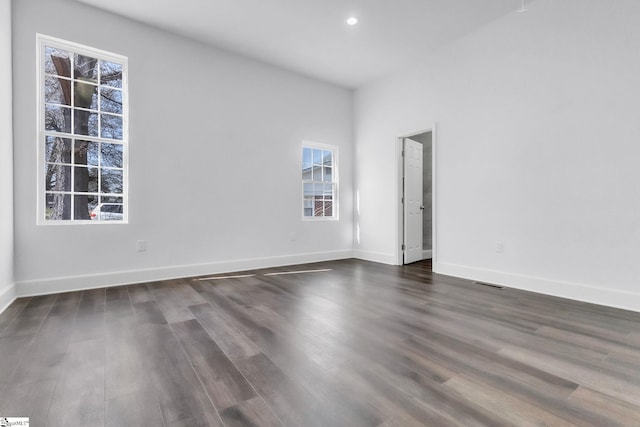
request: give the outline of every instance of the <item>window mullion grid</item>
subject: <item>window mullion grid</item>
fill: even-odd
[[[325,215],[327,202],[328,202],[325,190],[325,184],[323,180],[322,187],[322,215],[323,217],[327,216]]]
[[[69,133],[73,136],[71,140],[71,163],[71,168],[70,175],[71,173],[70,202],[70,220],[75,222],[75,168],[76,144],[77,142],[75,138],[75,111],[76,107],[75,102],[75,82],[76,78],[75,73],[75,60],[76,54],[71,52],[70,57],[70,98],[69,102],[70,108],[70,128]]]
[[[101,138],[96,136],[84,135],[78,135],[70,134],[62,132],[58,132],[49,130],[42,132],[46,138],[47,136],[64,138],[68,139],[72,139],[76,138],[95,142],[110,143],[115,144],[124,145],[124,139],[122,140],[106,138]]]
[[[97,92],[97,100],[98,122],[97,136],[102,137],[102,122],[101,105],[101,64],[102,60],[98,59],[97,71],[98,75],[97,83],[98,83],[96,90]],[[97,206],[100,207],[102,202],[102,157],[102,141],[98,141],[98,162],[97,169],[98,179],[97,186],[98,202]],[[99,211],[98,220],[102,222],[102,216]]]
[[[325,189],[325,184],[327,184],[323,182],[323,210],[322,212],[323,216],[326,216],[326,208],[329,201]]]
[[[331,190],[332,188],[331,195],[331,211],[332,217],[335,217],[336,215],[335,209],[336,191],[336,183],[333,181],[331,181]]]
[[[308,149],[312,151],[311,164],[311,179],[307,180],[303,179],[303,207],[304,209],[304,184],[310,184],[312,188],[310,196],[312,202],[312,206],[310,218],[335,218],[336,213],[335,207],[337,188],[335,164],[335,148],[330,148],[324,146],[320,147],[310,144],[309,145],[303,144],[303,150]],[[325,168],[331,168],[332,175],[329,181]],[[326,208],[329,203],[331,206],[330,214],[325,216]],[[320,159],[316,159],[315,154],[319,147],[321,155]],[[325,186],[331,185],[330,195],[325,190]],[[328,162],[325,162],[325,152],[329,150]],[[315,190],[319,187],[320,194]],[[318,204],[320,209],[315,209]],[[322,171],[316,171],[318,167]]]
[[[101,186],[102,168],[102,145],[101,147],[102,142],[98,140],[98,155],[97,168],[96,166],[98,176],[98,180],[96,192],[97,194],[97,207],[101,206],[102,200]],[[98,221],[102,221],[101,215],[98,215]]]
[[[43,70],[43,65],[46,61],[47,47],[60,48],[54,40],[50,43],[41,41],[41,56],[40,69],[43,77],[39,79],[42,117],[46,117],[46,109],[48,104],[62,108],[68,108],[69,112],[67,132],[60,132],[45,129],[44,120],[39,123],[40,131],[40,144],[45,144],[41,152],[46,152],[46,144],[47,138],[61,138],[70,140],[71,158],[68,165],[70,169],[69,186],[69,191],[48,190],[44,186],[45,206],[47,194],[58,194],[70,197],[69,204],[70,212],[69,221],[85,222],[75,217],[76,195],[92,195],[99,204],[107,197],[115,197],[126,200],[126,181],[127,129],[123,129],[124,136],[120,139],[110,138],[103,138],[102,130],[102,109],[100,85],[102,84],[102,58],[95,58],[97,63],[96,78],[96,84],[79,80],[79,74],[76,68],[76,63],[79,55],[95,57],[93,50],[77,47],[64,46],[61,48],[68,52],[70,66],[69,77],[49,73]],[[124,187],[122,193],[102,193],[102,171],[104,163],[102,145],[107,143],[120,145],[125,158],[123,163],[120,167],[106,168],[123,172]],[[85,164],[79,165],[77,156],[80,139],[97,145],[97,164],[91,168],[97,170],[97,175],[96,179],[98,187],[95,192],[85,191],[76,191],[76,170],[80,167],[89,169],[91,165]],[[48,78],[55,78],[69,82],[70,87],[68,105],[46,101],[46,83]],[[95,85],[97,100],[95,108],[81,108],[76,104],[75,91],[77,82]],[[96,114],[97,136],[80,135],[76,128],[77,120],[76,113],[81,110]],[[118,90],[123,101],[125,97],[126,77],[126,67],[123,63],[123,87],[113,89]],[[112,115],[120,118],[123,126],[125,123],[126,109],[124,104],[121,114],[113,113]],[[108,60],[117,64],[122,64],[120,57],[108,56]],[[41,158],[45,165],[50,163],[44,154]],[[66,167],[67,163],[60,163],[60,167]],[[67,220],[54,220],[53,221],[63,223]],[[46,173],[46,167],[42,169]]]
[[[75,53],[70,53],[70,74],[71,78],[70,85],[70,98],[69,103],[71,112],[70,113],[70,128],[69,132],[71,135],[75,135],[75,107],[76,109],[75,100],[75,83],[76,79],[75,72]]]
[[[321,181],[318,185],[320,186],[320,191],[321,191],[319,200],[320,206],[320,208],[317,215],[319,217],[323,217],[324,215],[324,193],[323,184]]]
[[[337,177],[337,171],[335,165],[335,159],[336,151],[331,149],[331,181],[332,194],[331,195],[331,214],[332,218],[336,218],[337,214],[336,210],[337,186],[336,175]]]
[[[110,197],[114,197],[123,198],[123,194],[119,193],[99,193],[102,194],[105,198]]]
[[[98,84],[96,89],[97,93],[97,100],[98,122],[98,136],[102,138],[102,125],[101,96],[101,71],[100,73],[101,65],[101,61],[102,60],[98,59],[98,78],[97,80]]]

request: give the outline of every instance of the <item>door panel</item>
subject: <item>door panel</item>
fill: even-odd
[[[405,137],[404,142],[404,240],[405,244],[404,259],[405,264],[423,260],[423,244],[422,240],[423,232],[423,212],[424,208],[423,203],[423,145]]]

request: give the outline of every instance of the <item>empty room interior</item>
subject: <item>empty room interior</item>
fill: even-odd
[[[329,0],[325,1],[185,0],[180,2],[67,0],[0,0],[0,424],[43,426],[640,426],[640,2],[633,0]]]

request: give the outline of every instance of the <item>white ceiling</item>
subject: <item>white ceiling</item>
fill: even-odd
[[[520,0],[179,0],[76,0],[81,2],[201,41],[307,75],[348,87],[354,88],[382,77],[425,56],[428,52],[480,27],[503,15],[515,12],[521,5]],[[349,28],[344,21],[352,15],[359,19],[358,25]]]

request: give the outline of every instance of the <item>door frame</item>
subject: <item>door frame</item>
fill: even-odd
[[[404,203],[401,201],[404,193],[403,183],[404,175],[404,161],[402,152],[404,144],[404,139],[424,133],[432,132],[432,147],[431,151],[432,161],[431,169],[432,179],[432,206],[431,210],[432,218],[432,270],[436,273],[437,261],[437,240],[436,229],[437,219],[436,214],[437,188],[436,181],[437,127],[435,122],[433,125],[422,130],[404,134],[396,138],[396,196],[396,201],[397,205],[396,214],[396,265],[404,265],[404,250],[401,248],[404,243]]]

